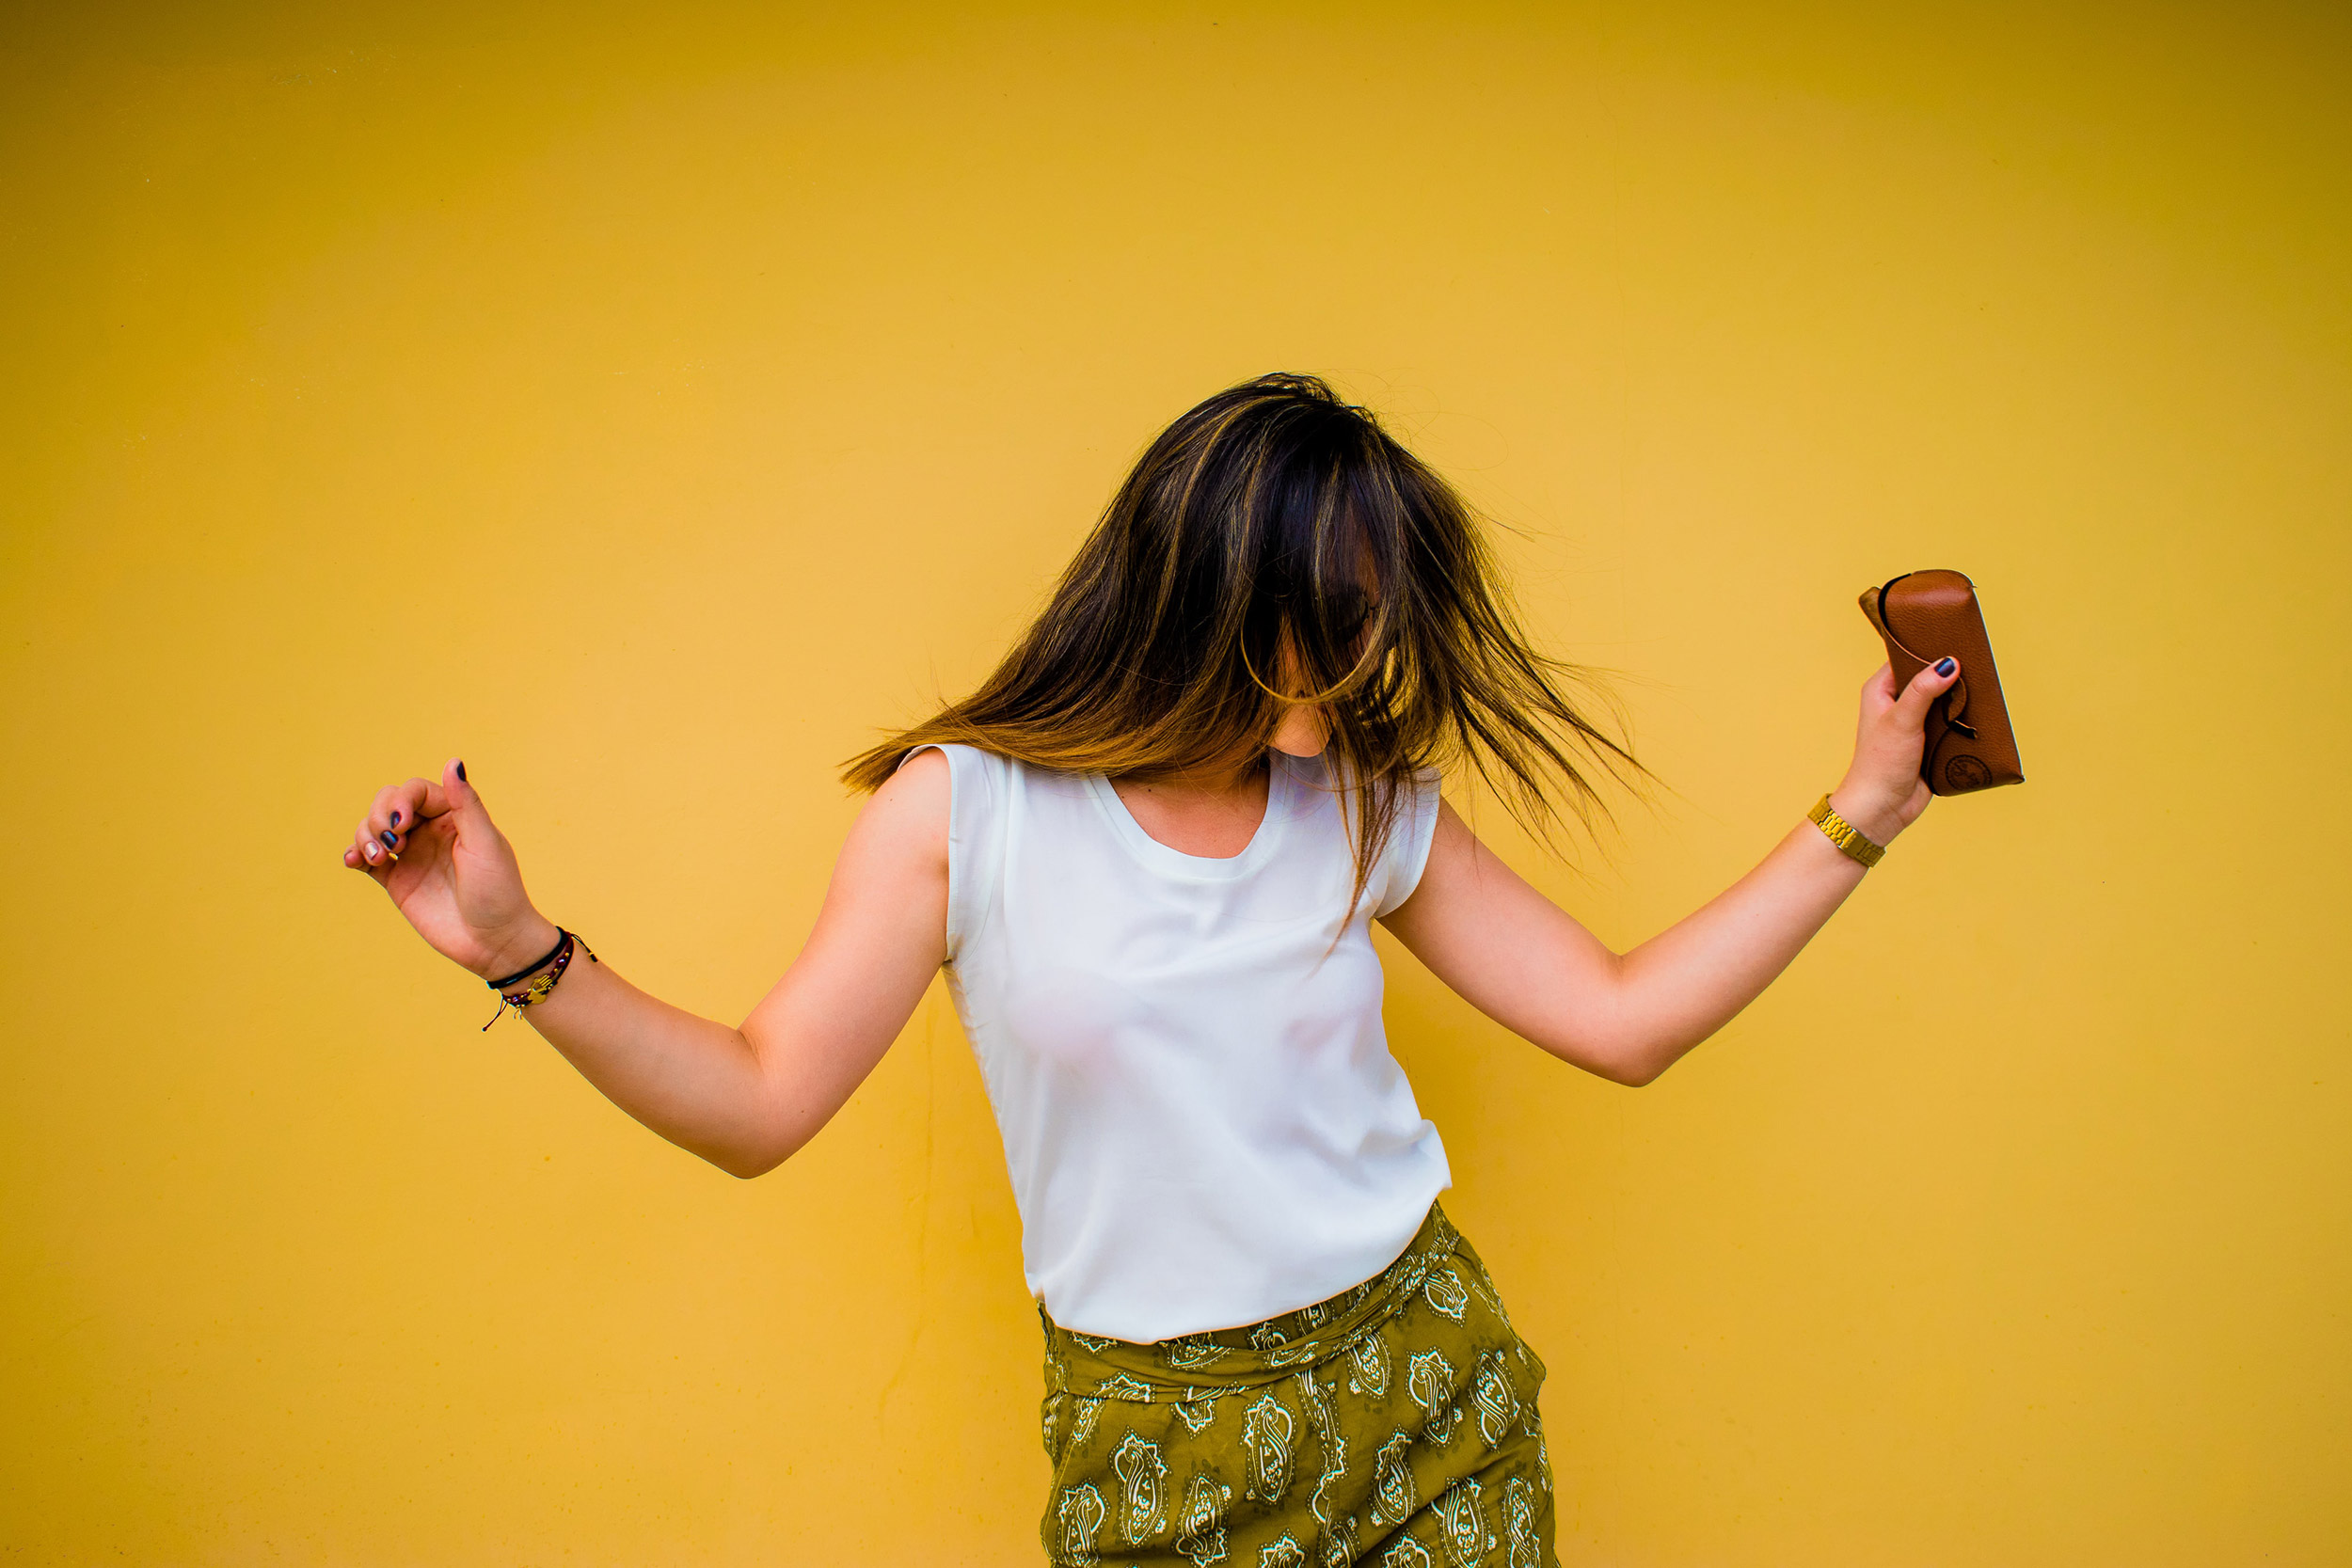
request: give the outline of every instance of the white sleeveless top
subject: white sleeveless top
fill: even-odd
[[[1272,753],[1266,816],[1248,847],[1230,860],[1188,856],[1149,837],[1103,777],[1041,770],[965,746],[942,745],[952,773],[946,978],[998,1119],[1023,1227],[1026,1281],[1059,1325],[1136,1343],[1245,1324],[1321,1301],[1377,1274],[1401,1253],[1451,1178],[1442,1146],[1387,1045],[1382,1020],[1383,975],[1368,927],[1410,895],[1428,856],[1438,802],[1435,776],[1418,780],[1354,915],[1344,922],[1354,868],[1342,809],[1322,762]]]

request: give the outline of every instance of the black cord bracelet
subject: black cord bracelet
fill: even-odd
[[[532,977],[522,989],[512,993],[500,991],[500,1006],[490,1021],[483,1026],[485,1032],[510,1009],[519,1011],[545,1002],[560,983],[576,955],[584,954],[592,964],[598,962],[596,954],[573,934],[565,931],[550,962]]]
[[[505,988],[528,977],[551,963],[562,951],[565,942],[570,940],[570,934],[559,927],[557,943],[542,958],[506,977],[486,982],[490,989],[502,991]]]

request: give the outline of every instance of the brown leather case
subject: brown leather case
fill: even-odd
[[[1861,594],[1861,609],[1883,638],[1899,691],[1928,664],[1949,655],[1960,662],[1960,680],[1931,706],[1927,720],[1921,773],[1934,795],[1954,795],[2025,782],[2018,749],[2003,700],[1986,628],[1972,581],[1957,570],[1931,570],[1909,573]]]

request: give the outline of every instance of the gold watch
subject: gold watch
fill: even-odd
[[[1832,809],[1829,795],[1825,793],[1807,815],[1807,818],[1817,826],[1839,850],[1867,868],[1874,866],[1884,857],[1885,847],[1870,840]]]

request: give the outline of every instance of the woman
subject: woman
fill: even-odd
[[[1884,668],[1864,688],[1854,759],[1838,787],[1734,888],[1640,948],[1614,954],[1489,853],[1438,791],[1445,771],[1473,770],[1535,830],[1555,823],[1554,799],[1591,810],[1597,780],[1640,771],[1567,698],[1577,672],[1529,650],[1495,589],[1469,511],[1438,477],[1315,378],[1277,374],[1231,388],[1183,416],[1146,451],[1030,630],[977,693],[851,762],[846,776],[873,796],[850,831],[806,947],[739,1029],[685,1013],[632,988],[537,911],[462,764],[380,791],[342,860],[377,879],[428,943],[491,984],[612,1101],[659,1133],[742,1178],[765,1173],[807,1143],[870,1071],[943,964],[1002,1130],[1046,1341],[1045,1445],[1055,1465],[1042,1534],[1054,1563],[1532,1565],[1553,1562],[1551,1478],[1535,1402],[1544,1368],[1513,1331],[1493,1283],[1435,1200],[1450,1183],[1444,1151],[1384,1041],[1375,919],[1472,1006],[1557,1056],[1620,1084],[1645,1085],[1740,1011],[1787,965],[1930,799],[1919,778],[1924,713],[1957,675],[1947,658],[1899,693]]]

